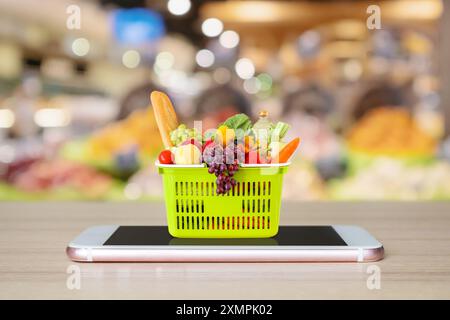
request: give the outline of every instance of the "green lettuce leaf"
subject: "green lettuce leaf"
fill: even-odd
[[[223,124],[232,129],[240,129],[246,131],[251,128],[252,124],[251,121],[248,116],[242,113],[241,114],[237,114],[227,119]]]

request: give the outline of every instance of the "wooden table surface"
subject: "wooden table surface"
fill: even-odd
[[[163,204],[141,203],[58,203],[0,203],[0,298],[41,298],[72,299],[85,298],[204,299],[308,299],[360,298],[364,299],[395,298],[450,298],[450,203],[285,203],[282,214],[282,224],[356,224],[364,227],[385,245],[386,258],[378,263],[234,263],[126,263],[92,264],[71,262],[65,255],[65,248],[69,241],[86,227],[101,224],[118,224],[139,225],[164,224],[165,220]],[[366,284],[373,264],[381,270],[381,288],[370,290]],[[80,289],[68,289],[67,282],[69,275],[66,271],[74,266],[81,271]]]

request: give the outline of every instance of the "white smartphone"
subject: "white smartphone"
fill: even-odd
[[[69,258],[74,261],[83,262],[368,262],[380,260],[384,255],[383,245],[365,230],[356,226],[339,225],[325,226],[280,226],[278,234],[273,238],[247,239],[189,239],[173,238],[168,232],[166,226],[126,226],[109,225],[91,227],[83,232],[69,244],[66,251]]]

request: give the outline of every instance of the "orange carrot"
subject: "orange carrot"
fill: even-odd
[[[279,152],[278,157],[278,162],[280,163],[284,163],[288,161],[293,154],[297,148],[300,142],[300,138],[297,137],[291,141]]]

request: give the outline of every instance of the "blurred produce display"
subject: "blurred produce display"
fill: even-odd
[[[92,136],[88,141],[89,154],[96,158],[104,158],[128,148],[130,146],[137,146],[139,152],[146,156],[155,155],[161,145],[159,141],[154,138],[157,133],[157,128],[152,109],[147,107],[147,109],[134,111],[127,119],[111,124],[97,132],[94,132]]]
[[[445,56],[444,0],[364,1],[207,1],[128,1],[112,0],[74,1],[30,0],[28,6],[12,1],[0,1],[0,200],[162,200],[162,186],[153,162],[192,163],[202,149],[231,144],[223,139],[227,130],[252,130],[252,137],[242,143],[245,163],[254,155],[257,162],[269,162],[287,146],[282,141],[270,141],[272,132],[278,132],[286,143],[302,136],[301,153],[294,161],[284,179],[283,196],[285,200],[421,200],[450,199],[450,148],[448,103],[445,98],[446,81],[439,70],[450,57]],[[158,154],[164,148],[148,95],[153,91],[165,91],[173,102],[177,118],[165,114],[168,124],[163,131],[165,152]],[[382,29],[367,29],[367,6],[379,4],[382,14]],[[82,28],[68,28],[68,5],[78,6],[82,15]],[[257,146],[268,139],[268,149],[262,154]],[[217,127],[221,133],[212,135],[206,130]],[[259,134],[258,129],[267,129],[267,136]]]
[[[330,199],[337,200],[450,200],[450,162],[438,161],[429,165],[408,165],[394,159],[384,158],[378,158],[368,167],[354,175],[340,180],[331,181],[329,189],[330,195]]]
[[[384,107],[369,111],[350,131],[348,138],[348,145],[351,150],[377,156],[382,155],[397,157],[427,156],[432,157],[436,153],[437,141],[422,130],[407,110],[402,108]]]
[[[299,160],[291,164],[288,173],[284,176],[282,199],[289,200],[300,200],[299,197],[303,200],[309,201],[318,200],[327,200],[327,186],[318,173],[313,163],[306,161]]]
[[[347,163],[348,173],[351,174],[364,170],[380,157],[388,157],[404,164],[410,164],[425,165],[435,159],[438,144],[437,140],[421,129],[411,114],[406,109],[398,107],[382,107],[369,111],[351,128],[347,138]]]
[[[347,161],[348,169],[347,176],[340,179],[333,179],[329,184],[329,198],[337,200],[441,200],[450,199],[450,162],[436,159],[436,154],[439,142],[420,127],[411,112],[405,108],[399,107],[381,107],[367,111],[348,132],[347,139]]]
[[[41,158],[30,158],[10,163],[7,167],[2,168],[2,174],[0,177],[0,199],[31,199],[72,200],[83,199],[96,200],[109,198],[113,199],[115,194],[121,187],[108,176],[97,172],[93,169],[84,165],[79,164],[60,159],[48,160]]]
[[[149,164],[151,157],[156,155],[161,148],[161,144],[160,139],[155,138],[159,134],[151,107],[145,109],[137,110],[130,114],[127,119],[112,123],[101,129],[95,132],[89,137],[85,139],[67,143],[62,149],[62,153],[65,158],[92,166],[119,176],[128,175],[135,172],[141,167]]]

